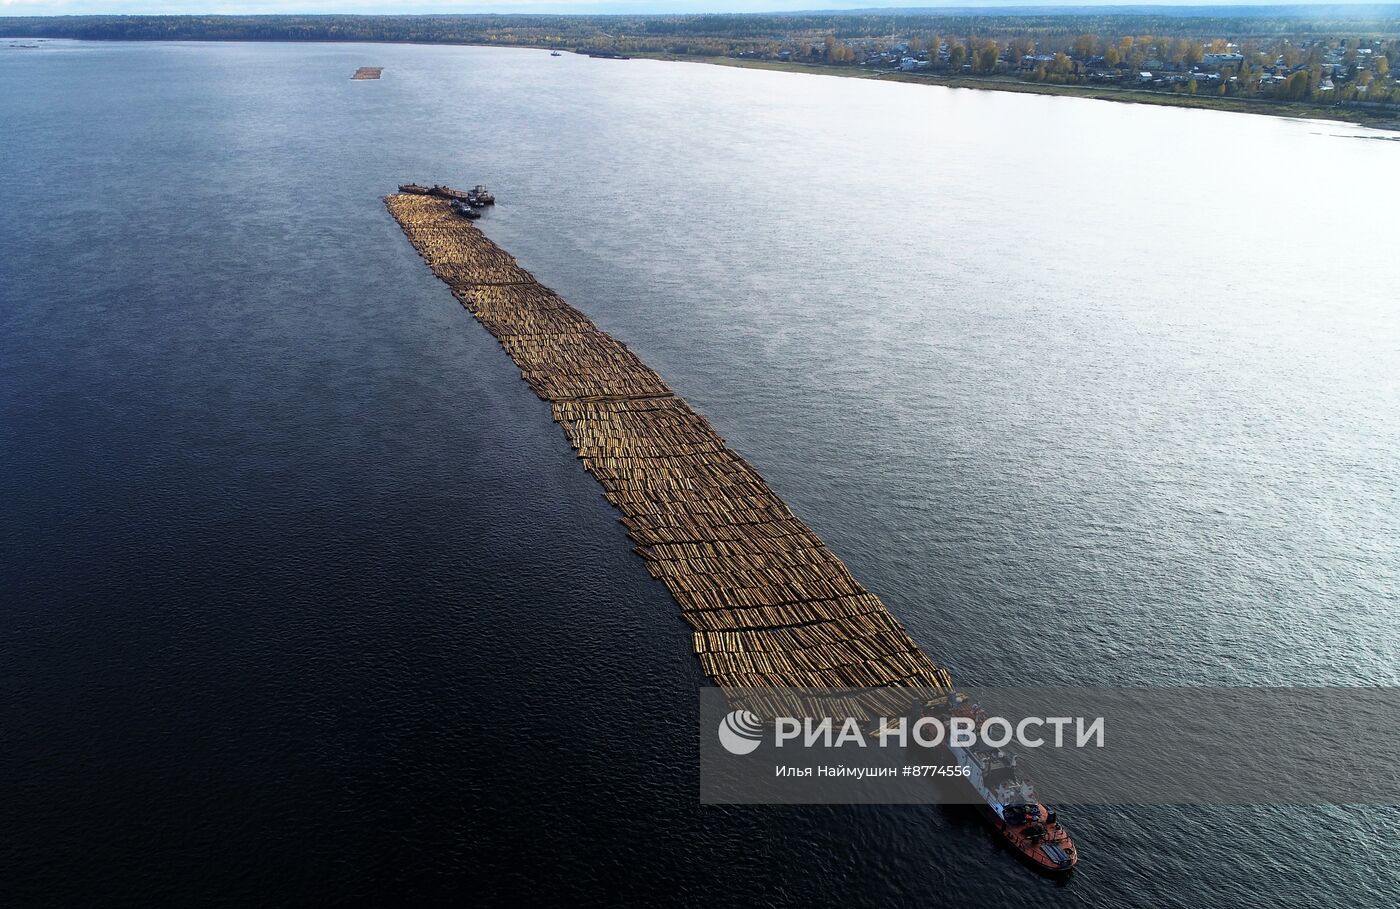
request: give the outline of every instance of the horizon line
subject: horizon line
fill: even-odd
[[[1160,3],[1077,2],[1057,3],[1027,3],[1005,2],[929,4],[902,6],[885,3],[878,5],[742,11],[693,9],[664,11],[648,8],[614,12],[573,12],[530,10],[531,0],[522,0],[507,11],[497,8],[472,11],[441,11],[390,12],[297,10],[277,12],[226,12],[204,11],[168,12],[97,12],[40,14],[9,11],[20,3],[0,4],[0,20],[11,18],[43,19],[108,18],[269,18],[292,17],[429,18],[464,18],[484,16],[539,16],[593,18],[612,16],[620,17],[642,15],[660,17],[698,16],[753,16],[792,17],[831,14],[889,12],[905,14],[962,12],[971,14],[991,10],[1012,10],[1046,13],[1081,11],[1103,12],[1111,10],[1152,12],[1176,9],[1246,10],[1256,13],[1265,10],[1338,9],[1361,8],[1381,10],[1400,10],[1400,2],[1367,2],[1363,0],[1344,0],[1340,2],[1317,2],[1313,0],[1286,0],[1282,2],[1218,2],[1214,0],[1176,0]],[[554,10],[559,9],[545,1],[538,5]],[[599,6],[630,6],[626,2]]]

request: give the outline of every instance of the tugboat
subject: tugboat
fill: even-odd
[[[450,204],[450,207],[453,212],[469,220],[475,220],[481,218],[481,213],[469,203],[459,199],[453,199]]]
[[[482,207],[494,205],[496,200],[484,185],[478,184],[466,194],[466,201],[470,204],[476,207]]]
[[[992,829],[1025,860],[1038,870],[1052,874],[1067,874],[1078,864],[1079,854],[1067,830],[1060,824],[1055,811],[1040,802],[1030,782],[1019,773],[1015,755],[979,742],[967,748],[944,743],[954,758],[967,772],[966,778],[979,797],[978,806]],[[929,701],[928,713],[946,718],[957,716],[972,719],[979,729],[987,717],[985,711],[961,692],[950,692],[945,706]]]
[[[563,55],[557,50],[555,50],[551,52],[550,56],[554,57],[558,57]]]

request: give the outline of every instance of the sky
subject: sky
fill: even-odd
[[[509,12],[524,13],[621,13],[770,12],[793,10],[952,6],[956,7],[1138,5],[1184,6],[1189,5],[1286,5],[1289,0],[1074,0],[1068,3],[1056,3],[1051,0],[897,0],[699,0],[480,0],[471,3],[460,0],[0,0],[0,15],[158,14],[347,13],[384,14]]]

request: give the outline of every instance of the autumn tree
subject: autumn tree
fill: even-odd
[[[977,71],[983,73],[990,73],[995,71],[1000,54],[998,44],[994,41],[987,41],[977,53],[976,66]]]
[[[1276,91],[1276,95],[1284,100],[1301,100],[1307,96],[1309,85],[1309,71],[1300,71],[1295,73]]]
[[[1007,43],[1008,58],[1012,64],[1019,64],[1022,59],[1032,53],[1035,48],[1034,42],[1028,37],[1018,37],[1010,39]]]

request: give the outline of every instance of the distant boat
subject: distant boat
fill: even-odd
[[[481,217],[481,213],[465,201],[455,199],[450,202],[450,207],[453,212],[469,220],[474,220]]]
[[[563,55],[558,51],[556,50],[551,52],[550,56],[554,57],[558,57]]]

